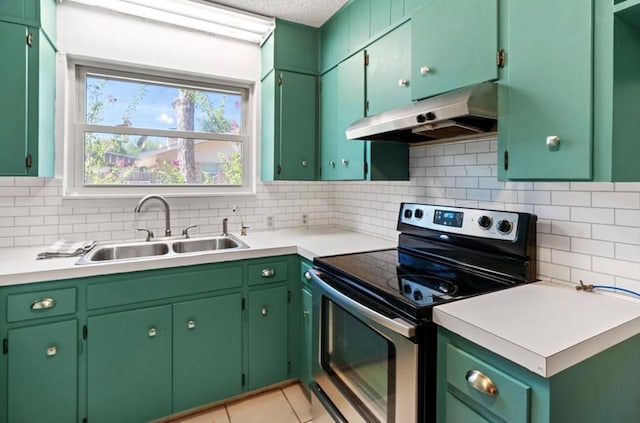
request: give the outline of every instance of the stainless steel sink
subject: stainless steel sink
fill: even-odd
[[[249,248],[249,246],[235,237],[230,235],[226,236],[218,236],[214,237],[156,241],[154,242],[142,242],[124,243],[101,246],[98,246],[94,249],[81,257],[76,263],[77,265],[109,262],[116,261],[125,261],[155,258],[166,258],[189,254],[206,253],[226,251],[233,249],[238,249]]]
[[[208,251],[226,250],[230,249],[247,248],[248,246],[242,242],[230,236],[221,236],[213,238],[193,239],[173,242],[172,247],[174,252],[181,254]]]

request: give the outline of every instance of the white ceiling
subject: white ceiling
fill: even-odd
[[[270,17],[275,17],[294,22],[305,24],[310,26],[319,27],[331,16],[345,4],[349,0],[205,0],[210,2],[224,5]]]

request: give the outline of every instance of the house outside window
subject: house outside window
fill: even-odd
[[[253,172],[248,113],[250,86],[217,81],[213,79],[194,78],[162,73],[143,73],[138,70],[120,69],[110,66],[90,66],[74,64],[70,68],[74,75],[74,99],[76,103],[72,127],[67,146],[68,160],[65,189],[70,196],[137,196],[141,193],[157,192],[167,195],[231,195],[251,193]]]

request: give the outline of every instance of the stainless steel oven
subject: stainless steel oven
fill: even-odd
[[[393,249],[314,258],[314,268],[309,271],[313,284],[313,357],[312,410],[314,423],[346,422],[351,423],[426,423],[435,421],[436,413],[435,392],[437,359],[436,327],[431,318],[433,307],[440,304],[506,288],[535,280],[535,246],[536,216],[524,213],[403,203],[400,210],[397,227],[400,232],[397,248]]]
[[[318,341],[313,352],[314,378],[321,391],[336,407],[344,419],[350,423],[365,422],[417,422],[417,410],[415,400],[418,396],[418,376],[419,346],[416,339],[418,324],[390,315],[379,309],[375,310],[350,297],[333,286],[329,276],[316,270],[311,270],[313,285],[313,315],[318,317],[314,322],[314,339]]]

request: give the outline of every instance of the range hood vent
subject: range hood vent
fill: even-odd
[[[416,102],[411,106],[395,109],[375,115],[360,119],[347,128],[346,133],[347,138],[353,140],[361,140],[403,142],[411,143],[449,140],[459,138],[466,138],[497,131],[497,87],[495,83],[485,82]]]

